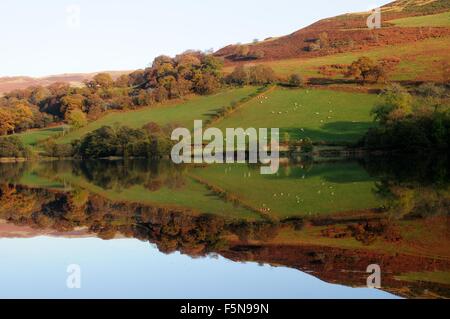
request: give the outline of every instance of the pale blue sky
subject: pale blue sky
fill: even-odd
[[[107,70],[130,70],[144,67],[151,62],[154,57],[161,54],[174,55],[188,49],[218,49],[228,44],[251,42],[254,38],[262,39],[272,36],[285,35],[314,22],[319,19],[355,11],[365,11],[372,7],[390,2],[383,0],[246,0],[215,1],[211,0],[173,0],[169,1],[133,0],[39,0],[0,0],[0,76],[24,75],[41,76],[53,74]],[[68,12],[68,7],[80,9],[79,27],[75,19],[70,19],[74,11]]]

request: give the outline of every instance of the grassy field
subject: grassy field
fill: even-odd
[[[388,21],[389,23],[393,23],[397,26],[406,27],[450,27],[450,12],[444,12],[438,14],[421,16],[402,18]]]
[[[38,142],[46,139],[52,136],[54,136],[58,134],[63,132],[64,126],[59,126],[55,127],[47,128],[35,130],[29,130],[25,132],[15,135],[18,136],[25,145],[33,146],[34,145]]]
[[[228,90],[218,94],[209,96],[196,96],[185,102],[158,106],[127,112],[119,112],[111,113],[97,120],[78,130],[72,132],[63,137],[57,139],[57,143],[68,143],[73,140],[81,138],[86,134],[94,130],[107,125],[111,126],[117,123],[121,125],[125,125],[134,128],[139,128],[150,122],[155,122],[161,125],[171,123],[175,123],[185,127],[192,127],[194,120],[207,119],[222,107],[230,105],[234,100],[236,102],[249,95],[256,92],[257,88],[253,87],[245,87],[237,89]]]
[[[222,129],[238,127],[247,128],[251,127],[260,128],[280,128],[282,140],[285,132],[289,133],[291,139],[310,138],[314,141],[337,142],[356,142],[373,124],[370,111],[379,98],[375,95],[330,91],[331,90],[291,89],[278,88],[266,95],[267,99],[255,99],[217,123],[213,125]]]
[[[379,59],[385,57],[398,57],[402,61],[397,69],[392,75],[392,80],[442,80],[442,61],[450,61],[450,50],[447,49],[450,45],[450,37],[438,39],[429,39],[408,44],[375,48],[365,51],[358,51],[313,58],[307,59],[303,58],[264,62],[262,63],[273,68],[277,74],[286,75],[297,73],[307,77],[327,77],[320,74],[318,68],[322,66],[336,64],[349,64],[362,56],[367,56],[374,59]],[[228,67],[224,71],[231,72],[234,67]],[[342,75],[337,75],[333,78],[342,78]]]
[[[294,216],[315,217],[323,215],[330,215],[342,212],[349,212],[379,207],[381,203],[373,193],[374,182],[360,166],[354,163],[343,162],[345,163],[324,164],[314,165],[311,169],[298,167],[281,168],[277,176],[260,175],[259,169],[250,167],[246,165],[213,165],[202,168],[190,170],[189,174],[220,188],[234,195],[244,204],[254,208],[267,210],[267,214],[272,217],[281,219]]]

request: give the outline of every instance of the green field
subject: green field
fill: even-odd
[[[369,112],[379,99],[376,95],[340,92],[328,90],[294,89],[278,88],[266,95],[267,99],[255,99],[217,123],[213,125],[222,129],[239,127],[246,128],[252,127],[257,128],[280,128],[282,140],[285,131],[289,133],[291,139],[309,138],[316,142],[320,141],[331,142],[355,142],[374,124]]]
[[[444,12],[438,14],[421,16],[402,18],[388,21],[389,23],[393,23],[397,26],[406,27],[450,27],[450,12]]]
[[[64,126],[57,126],[59,127],[55,127],[33,130],[29,130],[25,132],[15,135],[20,138],[25,145],[33,146],[38,142],[44,140],[48,138],[56,135],[63,132]]]
[[[328,65],[339,64],[350,64],[362,56],[367,56],[375,60],[386,57],[397,57],[401,59],[401,63],[392,75],[391,80],[411,80],[415,79],[426,80],[442,80],[442,69],[441,64],[445,61],[450,61],[450,50],[447,49],[450,45],[450,37],[445,38],[429,39],[408,44],[389,46],[384,46],[363,51],[348,52],[326,56],[306,59],[307,58],[290,59],[265,62],[261,63],[272,67],[277,74],[286,75],[297,73],[307,77],[328,77],[319,73],[319,67]],[[224,70],[230,73],[234,67],[228,67]],[[332,78],[342,78],[342,75],[337,75]]]
[[[193,120],[208,119],[224,106],[229,106],[233,101],[237,101],[257,91],[257,87],[246,87],[237,89],[228,90],[215,95],[207,96],[195,96],[185,102],[145,108],[134,111],[111,113],[97,120],[78,130],[72,132],[57,140],[58,143],[68,143],[75,139],[79,139],[88,133],[103,126],[111,126],[117,123],[123,125],[133,128],[139,128],[150,122],[155,122],[160,125],[164,125],[170,123],[175,123],[185,127],[193,127]]]
[[[311,168],[293,167],[284,167],[280,168],[279,174],[274,176],[261,175],[258,168],[252,168],[246,165],[211,165],[204,168],[190,170],[189,174],[220,188],[234,195],[244,204],[258,210],[265,209],[267,215],[280,219],[295,216],[312,217],[335,214],[341,212],[350,212],[379,207],[381,203],[376,197],[373,191],[374,187],[374,182],[360,166],[354,163],[340,163],[315,165]]]

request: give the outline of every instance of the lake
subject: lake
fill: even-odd
[[[294,159],[284,162],[277,175],[261,175],[257,165],[174,165],[165,161],[146,161],[142,160],[50,161],[0,164],[0,298],[318,298],[450,298],[450,172],[448,158],[429,157],[420,159],[387,157],[344,161]]]

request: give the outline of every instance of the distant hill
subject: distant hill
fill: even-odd
[[[17,89],[22,89],[26,88],[30,86],[37,86],[39,85],[44,86],[49,85],[56,82],[60,82],[69,83],[74,86],[80,86],[84,80],[88,80],[100,72],[95,72],[93,73],[80,73],[68,74],[52,75],[44,77],[32,77],[24,76],[4,77],[0,77],[0,94],[11,91]],[[115,78],[123,74],[131,73],[128,71],[106,71],[104,72],[109,73]]]
[[[366,50],[383,46],[405,44],[432,38],[442,38],[450,36],[450,0],[398,0],[382,7],[382,28],[371,30],[367,27],[366,22],[371,12],[345,14],[335,17],[321,20],[307,27],[297,31],[289,35],[275,38],[270,38],[260,42],[243,45],[229,45],[215,52],[216,56],[223,57],[228,65],[238,63],[253,61],[269,61],[298,58],[307,58],[324,56],[347,52]]]

